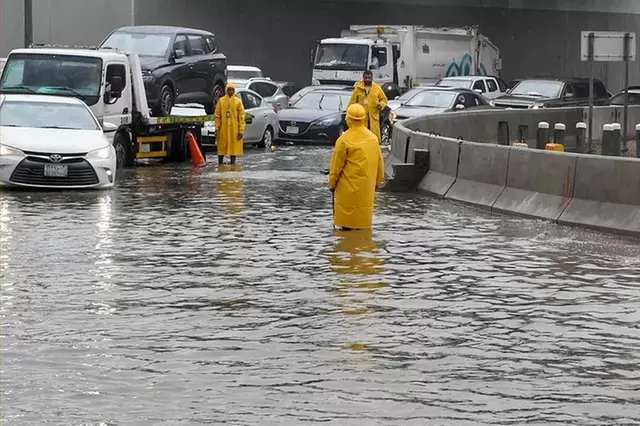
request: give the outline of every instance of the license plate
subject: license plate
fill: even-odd
[[[299,132],[299,128],[297,127],[288,126],[286,129],[286,133],[291,134],[298,134]]]
[[[44,167],[44,176],[49,177],[67,177],[68,175],[68,166],[66,165],[51,165],[45,164]]]
[[[151,152],[151,148],[150,144],[141,144],[141,152],[143,153],[147,153]]]

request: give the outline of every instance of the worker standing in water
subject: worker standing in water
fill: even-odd
[[[360,104],[355,104],[348,107],[346,117],[348,129],[336,142],[332,157],[329,178],[329,188],[334,194],[334,225],[346,230],[361,229],[371,229],[373,216],[375,192],[384,181],[384,162],[378,140],[374,134],[366,128],[365,124],[367,112]]]
[[[364,107],[366,112],[365,125],[368,129],[376,135],[379,143],[381,142],[380,115],[382,110],[386,108],[388,101],[387,97],[381,87],[373,81],[373,72],[367,69],[363,74],[363,79],[356,84],[351,97],[349,105],[358,104]]]
[[[224,156],[229,156],[231,165],[236,164],[236,158],[243,155],[243,138],[245,130],[245,111],[241,100],[235,94],[235,87],[232,83],[228,83],[226,87],[226,96],[219,99],[214,112],[215,127],[217,135],[217,146],[218,160],[219,164],[224,164]]]

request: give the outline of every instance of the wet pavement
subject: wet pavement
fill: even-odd
[[[331,197],[322,174],[331,153],[326,149],[285,148],[274,152],[250,151],[238,167],[191,169],[188,164],[135,168],[111,192],[0,192],[0,236],[2,349],[1,380],[2,425],[191,425],[214,424],[253,425],[287,424],[384,425],[571,425],[640,424],[640,241],[507,216],[492,216],[479,210],[421,196],[379,194],[373,233],[333,233],[331,222]]]

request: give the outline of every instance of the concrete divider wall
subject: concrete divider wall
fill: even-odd
[[[460,149],[458,173],[455,182],[446,194],[445,198],[472,204],[490,209],[505,188],[509,163],[509,157],[510,147],[472,142],[463,142]]]
[[[557,221],[570,202],[573,193],[576,164],[578,155],[567,153],[513,147],[510,151],[507,181],[505,189],[493,205],[492,210],[501,213],[512,213],[523,216]]]
[[[581,225],[597,229],[611,231],[618,233],[640,236],[640,159],[579,155],[577,159],[575,182],[575,188],[572,199],[558,221],[560,224]]]
[[[407,138],[410,138],[413,132],[398,122],[393,128],[391,138],[391,150],[385,157],[385,175],[388,180],[393,176],[393,164],[404,163],[404,160]]]
[[[429,135],[421,134],[425,138],[430,154],[430,158],[429,171],[419,186],[419,190],[441,197],[444,197],[455,182],[458,171],[458,164],[461,141],[449,138],[434,137]],[[420,133],[414,133],[414,135],[420,135]]]

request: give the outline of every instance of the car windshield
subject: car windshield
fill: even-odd
[[[302,97],[292,105],[293,108],[304,109],[331,110],[329,111],[345,111],[349,103],[350,95],[335,94],[329,93],[310,92]]]
[[[315,68],[320,69],[333,69],[346,70],[363,71],[367,69],[369,50],[369,45],[351,44],[320,44],[316,55]]]
[[[448,108],[452,105],[456,94],[455,92],[434,90],[426,90],[417,94],[406,103],[405,106],[416,107]]]
[[[516,85],[510,94],[514,95],[541,97],[553,99],[559,98],[564,83],[555,81],[525,80]]]
[[[397,100],[402,101],[407,101],[417,94],[418,93],[422,91],[424,89],[418,88],[414,88],[409,90],[400,96]]]
[[[474,82],[472,79],[443,79],[436,84],[436,86],[446,86],[456,88],[464,88],[471,89],[472,86]]]
[[[243,79],[258,78],[262,78],[263,76],[261,71],[253,70],[236,70],[228,69],[228,79]]]
[[[93,105],[100,99],[102,60],[98,58],[79,56],[42,54],[13,54],[8,59],[0,83],[0,93],[26,93],[47,94],[78,97],[89,105]]]
[[[9,100],[2,103],[0,107],[0,126],[15,127],[44,128],[55,128],[79,130],[100,130],[100,127],[86,106],[81,104],[68,104],[47,102],[21,101]]]
[[[136,53],[140,56],[159,57],[165,57],[171,42],[171,36],[167,34],[149,34],[137,33],[115,32],[104,41],[101,47],[116,49],[129,53]]]

